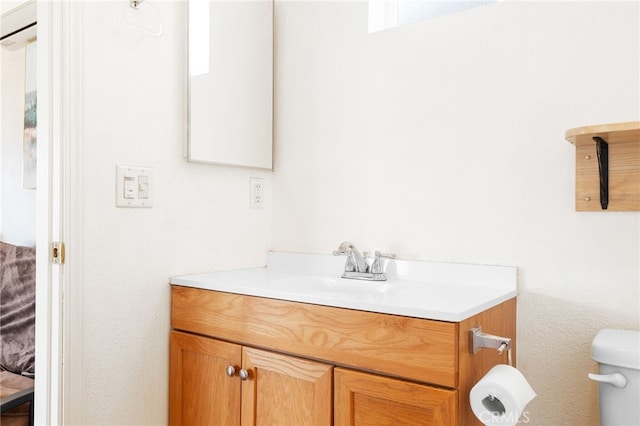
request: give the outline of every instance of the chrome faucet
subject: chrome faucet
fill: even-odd
[[[370,267],[366,260],[367,253],[361,254],[352,242],[342,242],[337,249],[332,253],[335,255],[343,255],[347,257],[342,278],[356,279],[378,281],[385,281],[386,277],[384,273],[381,257],[392,258],[396,257],[392,254],[382,254],[378,251],[375,252],[375,257]]]
[[[365,273],[369,272],[369,267],[364,257],[355,246],[352,242],[342,242],[339,246],[337,250],[332,253],[335,255],[346,255],[347,259],[345,265],[345,272],[352,272]]]

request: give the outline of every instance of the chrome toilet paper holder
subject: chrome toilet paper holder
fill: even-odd
[[[480,326],[469,329],[470,345],[469,343],[470,352],[473,354],[477,353],[480,349],[485,348],[496,349],[500,355],[505,349],[510,351],[511,347],[511,339],[482,332],[482,327]]]

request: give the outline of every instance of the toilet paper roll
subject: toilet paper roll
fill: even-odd
[[[485,425],[515,425],[523,413],[527,404],[537,395],[520,371],[513,367],[506,365],[496,365],[470,390],[470,405],[475,416]]]

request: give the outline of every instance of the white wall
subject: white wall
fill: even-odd
[[[185,132],[185,35],[183,2],[156,2],[164,27],[162,37],[152,37],[129,26],[122,20],[127,1],[117,2],[92,2],[83,4],[84,129],[83,146],[74,148],[82,153],[84,200],[83,276],[74,280],[83,287],[84,338],[76,343],[84,355],[83,373],[84,401],[74,407],[83,424],[122,425],[167,424],[168,399],[169,278],[174,275],[264,265],[270,236],[271,210],[270,195],[271,173],[235,168],[187,163],[182,155]],[[154,173],[154,206],[150,209],[115,208],[115,164],[150,166]],[[264,210],[249,209],[249,176],[264,177],[266,200]]]
[[[355,242],[362,249],[395,252],[402,258],[518,266],[520,293],[518,308],[518,364],[539,395],[529,407],[530,424],[597,424],[597,387],[585,377],[597,367],[590,357],[590,342],[597,331],[603,327],[639,328],[640,215],[636,213],[578,213],[574,211],[574,147],[564,140],[564,132],[571,127],[640,119],[640,62],[639,5],[635,2],[504,2],[384,32],[367,35],[367,7],[363,2],[277,2],[275,169],[273,180],[273,250],[330,253],[343,239]]]
[[[1,101],[0,110],[1,119],[0,136],[0,240],[14,244],[29,246],[35,245],[35,190],[23,188],[22,176],[24,108],[25,92],[25,48],[13,51],[0,47],[0,79],[0,97]]]

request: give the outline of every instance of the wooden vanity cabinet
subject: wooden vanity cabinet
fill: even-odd
[[[170,425],[368,425],[376,424],[457,425],[481,425],[470,409],[468,398],[471,387],[494,365],[507,362],[506,351],[501,355],[493,350],[483,350],[473,355],[469,350],[469,329],[478,326],[491,333],[511,337],[515,349],[515,299],[509,300],[459,323],[430,320],[300,303],[177,286],[172,286],[170,350]],[[246,381],[239,378],[241,368],[247,372]],[[235,370],[231,378],[226,374],[229,365]]]
[[[328,426],[332,425],[332,366],[326,364],[256,349],[201,336],[172,331],[170,335],[170,425],[277,425],[285,418],[287,424]]]

